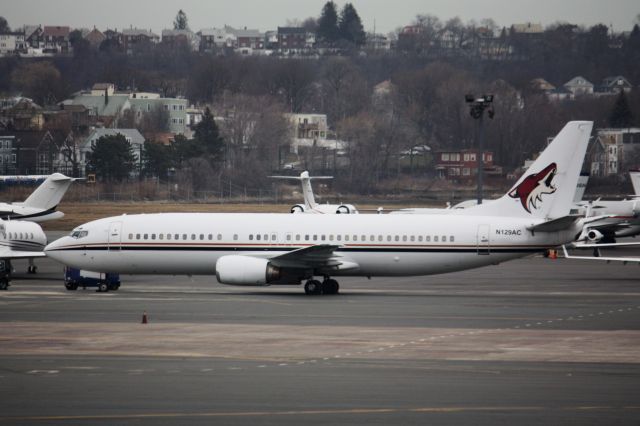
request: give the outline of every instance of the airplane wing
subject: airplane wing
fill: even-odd
[[[322,244],[301,248],[276,257],[270,258],[270,263],[278,267],[301,268],[322,268],[349,269],[356,268],[359,266],[352,262],[344,261],[340,256],[335,254],[335,250],[339,248],[339,245]]]
[[[44,252],[17,251],[9,249],[5,247],[0,250],[0,259],[22,259],[29,258],[44,257],[46,256]]]
[[[628,257],[615,257],[593,256],[577,256],[569,255],[567,249],[563,244],[562,248],[563,248],[564,257],[568,259],[588,260],[595,261],[604,261],[608,263],[614,261],[623,262],[623,264],[630,263],[640,263],[640,258]]]

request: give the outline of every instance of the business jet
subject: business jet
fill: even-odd
[[[0,203],[0,219],[16,219],[25,220],[33,222],[42,222],[63,217],[64,213],[56,210],[59,203],[71,184],[75,179],[71,178],[59,173],[55,173],[48,176],[45,180],[24,202],[18,203]]]
[[[271,178],[297,180],[301,182],[303,194],[304,204],[297,204],[291,207],[290,212],[294,214],[302,213],[315,214],[355,214],[359,213],[355,206],[348,204],[320,204],[316,203],[311,183],[312,179],[316,180],[321,179],[333,179],[333,176],[315,176],[311,177],[307,171],[303,171],[299,176],[270,176]]]
[[[220,283],[229,285],[258,286],[305,283],[306,294],[337,294],[340,288],[336,276],[418,276],[464,270],[498,263],[540,252],[573,241],[582,227],[581,218],[569,213],[593,122],[570,121],[509,192],[494,202],[458,211],[448,215],[348,215],[171,213],[124,215],[96,220],[77,227],[67,236],[50,243],[44,250],[48,256],[71,267],[84,270],[128,274],[215,274]],[[322,283],[314,277],[323,277]]]
[[[602,256],[600,250],[601,248],[610,247],[622,248],[627,247],[638,247],[640,243],[634,242],[636,243],[613,243],[597,244],[581,243],[569,245],[570,247],[581,248],[592,248],[594,251],[592,256],[584,256],[570,255],[567,249],[567,245],[562,246],[564,257],[568,259],[586,260],[593,261],[604,261],[608,263],[613,262],[621,262],[626,265],[628,263],[640,263],[640,257],[610,256]]]
[[[39,257],[44,257],[45,254],[43,250],[47,242],[46,237],[42,229],[38,224],[28,221],[0,220],[0,290],[5,290],[9,287],[11,275],[11,260],[20,259],[29,259],[28,273],[36,273],[36,267],[33,263],[33,259]]]

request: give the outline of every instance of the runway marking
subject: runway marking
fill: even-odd
[[[60,373],[60,370],[31,370],[26,372],[28,374],[56,374]]]
[[[529,411],[533,412],[548,411],[605,411],[616,410],[635,411],[640,410],[639,406],[536,406],[433,406],[429,407],[383,408],[322,409],[300,410],[259,411],[195,412],[174,412],[156,413],[152,412],[132,414],[111,414],[77,415],[29,416],[0,417],[0,420],[9,421],[61,421],[84,420],[125,420],[163,418],[195,418],[218,417],[299,416],[345,415],[415,413],[453,413],[476,412],[524,412]]]

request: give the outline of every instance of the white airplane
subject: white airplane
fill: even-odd
[[[290,212],[296,214],[300,213],[315,214],[355,214],[359,213],[355,206],[348,204],[317,204],[313,192],[311,184],[311,180],[324,179],[332,179],[332,176],[315,176],[311,177],[307,171],[303,171],[299,176],[270,176],[270,178],[299,180],[301,182],[304,200],[304,204],[297,204],[291,207]]]
[[[635,196],[640,196],[640,171],[636,170],[630,170],[629,173],[632,185],[634,189]]]
[[[75,228],[70,235],[50,243],[45,249],[48,256],[71,267],[84,270],[128,274],[215,274],[222,285],[259,286],[282,284],[300,284],[304,279],[306,294],[337,294],[339,286],[333,276],[417,276],[464,270],[507,261],[571,242],[582,228],[582,219],[569,213],[593,122],[578,121],[568,123],[536,161],[507,194],[491,203],[457,211],[448,215],[324,215],[173,213],[124,215],[92,221]],[[324,277],[324,281],[315,280],[317,276]]]
[[[64,213],[55,210],[74,179],[59,173],[55,173],[48,176],[44,182],[22,203],[0,203],[0,219],[16,219],[25,220],[33,222],[42,222],[63,217]]]
[[[44,257],[45,254],[43,250],[47,242],[46,237],[42,229],[38,224],[28,221],[24,221],[0,220],[0,290],[6,290],[10,284],[11,270],[11,260],[18,259],[29,259],[28,273],[35,273],[37,268],[33,263],[33,259],[37,257]]]

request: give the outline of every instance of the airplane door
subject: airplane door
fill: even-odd
[[[489,238],[490,226],[488,225],[478,225],[477,234],[477,255],[490,255],[490,242]]]
[[[108,250],[121,250],[121,238],[122,222],[112,222],[109,227],[108,244]]]

